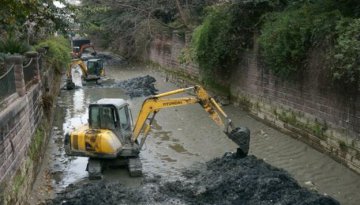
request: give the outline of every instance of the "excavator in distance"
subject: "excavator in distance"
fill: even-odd
[[[139,154],[146,140],[153,121],[156,115],[161,109],[180,106],[184,106],[198,103],[209,115],[212,120],[224,129],[224,133],[234,142],[238,145],[237,154],[240,158],[247,155],[249,150],[250,132],[248,128],[244,127],[234,127],[232,121],[226,114],[218,103],[200,86],[194,86],[187,88],[179,89],[151,96],[144,100],[136,121],[135,125],[133,125],[131,113],[128,103],[122,99],[106,98],[89,105],[89,115],[88,124],[83,126],[78,129],[66,134],[64,141],[66,154],[70,156],[78,156],[89,157],[87,168],[90,179],[102,178],[102,170],[109,165],[119,164],[128,166],[130,176],[142,176],[142,167]],[[166,97],[186,92],[193,91],[196,96],[167,98]]]
[[[80,39],[76,40],[73,40],[72,42],[73,48],[71,53],[71,57],[74,59],[80,58],[84,57],[82,55],[85,51],[88,48],[92,48],[93,52],[92,51],[91,55],[96,56],[97,54],[95,48],[90,41],[91,40],[85,39]]]
[[[98,58],[92,58],[85,61],[81,59],[73,59],[68,68],[66,72],[67,79],[66,82],[66,88],[67,90],[71,90],[75,88],[75,85],[72,78],[72,69],[77,66],[79,66],[82,72],[82,79],[85,81],[97,81],[103,76],[105,76],[105,70],[103,66],[103,60]]]

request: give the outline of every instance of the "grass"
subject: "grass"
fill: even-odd
[[[20,188],[23,184],[25,180],[26,175],[25,174],[23,175],[19,170],[14,177],[13,182],[13,189],[14,193],[18,194],[16,193],[18,193]]]
[[[35,161],[38,159],[40,152],[39,154],[39,150],[42,146],[44,142],[45,137],[45,133],[43,128],[41,127],[42,126],[38,127],[32,140],[29,149],[29,156],[31,160]]]

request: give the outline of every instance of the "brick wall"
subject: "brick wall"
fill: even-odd
[[[293,132],[293,134],[303,136],[302,140],[325,152],[344,163],[354,170],[360,173],[360,100],[356,98],[343,95],[332,88],[321,63],[324,62],[325,56],[322,56],[321,49],[311,51],[308,61],[309,70],[300,79],[292,81],[287,80],[283,80],[271,74],[261,62],[258,52],[258,45],[255,43],[255,48],[242,56],[242,61],[237,68],[232,76],[231,83],[231,92],[235,97],[239,103],[246,100],[250,112],[256,116],[284,130]]]
[[[337,127],[340,130],[346,131],[356,139],[360,141],[360,100],[347,97],[342,95],[335,91],[329,86],[323,85],[321,80],[324,74],[320,71],[316,72],[317,68],[316,65],[310,65],[310,70],[315,70],[315,72],[309,73],[305,73],[303,80],[292,82],[281,80],[273,75],[263,66],[259,63],[259,59],[256,50],[250,52],[243,56],[243,60],[233,76],[231,84],[233,93],[246,95],[258,99],[267,103],[282,105],[290,108],[296,112],[302,112],[310,114],[316,118],[321,122],[325,122]]]
[[[327,153],[359,173],[360,173],[360,100],[354,98],[346,97],[333,90],[329,85],[322,63],[326,60],[322,55],[321,48],[314,50],[309,53],[308,65],[311,72],[307,72],[300,78],[294,81],[282,80],[271,74],[267,68],[261,63],[261,59],[258,54],[258,46],[256,42],[254,48],[247,52],[242,56],[242,60],[238,67],[233,70],[230,81],[230,87],[233,103],[245,107],[254,116],[265,121],[269,124],[281,129],[302,140],[316,148]],[[182,48],[186,45],[186,41],[179,38],[176,33],[169,37],[160,36],[155,39],[150,50],[150,60],[156,62],[168,70],[181,72],[199,77],[199,70],[197,66],[180,64],[179,58]]]
[[[158,35],[152,43],[149,54],[149,60],[154,62],[158,64],[166,69],[177,72],[182,72],[191,76],[199,77],[199,69],[197,65],[191,63],[189,64],[184,64],[180,63],[179,58],[182,52],[182,50],[188,42],[188,39],[176,32],[174,32],[171,36],[163,35]]]
[[[27,154],[29,145],[33,135],[38,125],[39,121],[42,116],[41,97],[40,83],[39,85],[34,86],[28,91],[26,95],[18,98],[14,101],[4,110],[0,114],[0,182],[6,181],[14,175],[19,168],[20,164]]]
[[[37,53],[27,53],[35,58],[34,64],[36,70],[32,84],[25,85],[23,73],[22,60],[22,56],[10,56],[7,62],[14,63],[16,71],[15,74],[16,93],[0,101],[0,204],[24,204],[26,203],[34,181],[38,172],[51,128],[52,116],[53,110],[50,108],[44,112],[43,105],[43,97],[47,98],[50,96],[56,96],[60,89],[60,76],[54,74],[54,69],[44,61],[39,60]],[[34,133],[39,130],[38,134]]]

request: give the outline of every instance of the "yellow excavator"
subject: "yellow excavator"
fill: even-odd
[[[66,133],[64,142],[67,155],[72,156],[80,156],[89,157],[87,168],[90,179],[102,178],[101,172],[106,165],[128,165],[130,176],[142,176],[142,166],[139,157],[139,153],[145,142],[156,114],[162,109],[171,107],[182,106],[198,103],[209,115],[212,120],[224,129],[224,133],[234,142],[239,146],[237,150],[238,156],[243,157],[247,155],[249,150],[250,132],[248,128],[244,127],[234,127],[231,120],[226,114],[218,103],[200,86],[195,86],[187,88],[179,89],[148,97],[143,103],[137,119],[135,125],[133,126],[131,114],[128,103],[122,99],[107,98],[99,100],[89,106],[89,115],[88,124],[70,133]],[[188,92],[192,90],[196,96],[167,98],[165,97]]]
[[[77,66],[79,66],[82,72],[82,80],[87,81],[93,81],[91,80],[97,81],[103,76],[105,76],[105,70],[103,66],[103,60],[98,58],[90,58],[85,61],[81,59],[74,59],[70,64],[66,72],[67,78],[66,85],[66,89],[71,90],[75,88],[75,85],[72,78],[72,69],[73,69]]]

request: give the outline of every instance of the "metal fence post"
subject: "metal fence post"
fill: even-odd
[[[23,56],[17,55],[12,55],[14,56],[9,56],[5,58],[5,61],[7,65],[11,65],[14,64],[14,69],[15,81],[16,91],[20,97],[25,95],[26,91],[25,83],[24,79],[23,68]]]
[[[39,83],[41,81],[39,65],[39,60],[38,56],[39,56],[38,52],[36,52],[30,51],[25,53],[25,56],[30,59],[32,58],[34,60],[32,61],[30,66],[34,66],[34,75],[35,83]]]

